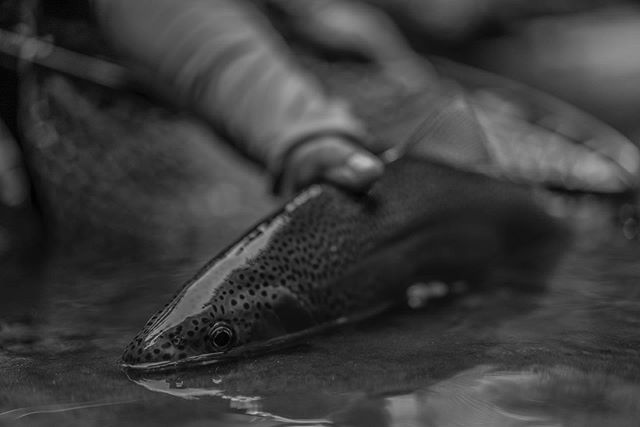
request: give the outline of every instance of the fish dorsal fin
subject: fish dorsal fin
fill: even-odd
[[[491,159],[487,148],[484,131],[478,122],[474,111],[461,88],[453,84],[446,84],[437,93],[431,95],[432,100],[429,104],[428,111],[407,140],[384,154],[385,160],[392,161],[400,157],[417,157],[435,160],[457,167],[476,170],[490,167]]]

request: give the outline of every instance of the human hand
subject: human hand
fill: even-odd
[[[326,136],[316,138],[297,147],[290,153],[285,163],[279,187],[279,193],[283,195],[289,195],[315,182],[324,181],[357,192],[365,191],[381,176],[384,170],[383,162],[375,155],[345,138],[337,136]]]

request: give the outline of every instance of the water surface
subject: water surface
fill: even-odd
[[[495,286],[446,301],[429,303],[419,309],[402,308],[371,320],[310,339],[293,348],[260,357],[207,368],[142,377],[128,377],[117,365],[123,347],[156,308],[162,305],[207,257],[249,225],[250,217],[238,222],[223,218],[202,230],[202,236],[216,236],[209,245],[200,244],[188,258],[166,248],[139,259],[119,260],[51,252],[27,257],[28,262],[3,264],[2,327],[0,331],[0,422],[19,425],[120,425],[243,426],[316,425],[365,426],[456,426],[461,425],[532,426],[636,425],[640,410],[640,302],[638,244],[632,238],[632,224],[621,228],[616,205],[585,197],[578,199],[558,199],[550,205],[556,213],[570,220],[575,233],[570,248],[545,283],[524,286],[527,277],[512,277]]]

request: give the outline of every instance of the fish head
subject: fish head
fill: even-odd
[[[303,293],[294,291],[300,287],[299,279],[291,270],[286,259],[277,255],[278,249],[271,244],[271,228],[247,239],[207,266],[172,299],[167,305],[151,318],[144,327],[125,349],[122,359],[125,367],[138,368],[152,368],[192,362],[196,364],[206,364],[249,352],[254,349],[264,353],[265,347],[276,346],[278,341],[299,331],[314,327],[316,323]]]
[[[314,322],[309,312],[288,288],[273,285],[246,287],[231,278],[218,286],[215,298],[205,304],[185,291],[177,295],[172,302],[151,318],[140,332],[125,349],[122,359],[126,367],[159,368],[180,363],[207,364],[259,349],[263,351],[270,346],[276,347],[281,339],[313,326]],[[239,276],[251,277],[250,273]]]
[[[127,365],[133,367],[141,367],[167,364],[168,365],[206,355],[222,355],[240,342],[244,341],[246,333],[245,322],[238,321],[239,314],[232,311],[221,313],[215,313],[220,310],[218,305],[202,306],[192,306],[189,311],[178,301],[174,300],[171,304],[152,317],[126,348],[121,360]]]
[[[319,193],[315,186],[288,204],[283,211],[262,223],[204,267],[178,293],[168,304],[150,319],[145,326],[125,349],[122,360],[126,368],[156,369],[192,362],[196,365],[206,364],[255,352],[261,353],[291,342],[293,338],[315,330],[325,323],[314,309],[314,298],[321,298],[309,292],[310,277],[324,274],[317,265],[303,274],[296,266],[299,260],[291,260],[291,249],[304,254],[311,251],[310,239],[300,235],[307,227],[306,211],[312,217],[317,216],[318,208],[310,203]]]

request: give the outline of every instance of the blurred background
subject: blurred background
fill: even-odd
[[[360,0],[385,11],[398,27],[414,49],[420,53],[441,55],[496,72],[550,92],[591,112],[633,137],[638,133],[636,115],[640,94],[637,82],[640,66],[637,53],[640,31],[637,24],[640,17],[640,3],[628,0],[541,0],[533,2],[525,0]],[[67,1],[52,0],[44,3],[51,20],[62,20],[67,28],[58,28],[57,42],[78,47],[89,37],[81,22],[90,16],[86,2],[77,0]],[[1,82],[2,96],[0,100],[3,116],[12,124],[11,102],[15,96],[15,82],[11,71],[3,70]],[[0,5],[0,28],[13,29],[20,19],[17,0],[1,0]],[[251,0],[269,12],[298,7],[292,0]],[[73,34],[74,41],[65,40],[64,33]],[[271,16],[277,25],[278,14],[271,12]],[[312,0],[304,3],[312,4],[319,2]],[[342,3],[358,3],[354,0]]]
[[[105,425],[117,418],[119,425],[257,425],[255,416],[241,407],[271,394],[273,411],[303,418],[353,401],[353,419],[343,425],[440,425],[425,415],[431,404],[441,407],[443,416],[460,413],[460,419],[477,419],[474,401],[488,389],[497,402],[516,389],[518,408],[566,408],[577,421],[554,425],[588,425],[621,413],[619,425],[637,425],[638,400],[620,396],[637,396],[640,294],[634,287],[640,276],[637,242],[626,240],[609,220],[618,213],[589,199],[590,218],[606,218],[579,235],[582,239],[542,295],[518,294],[517,286],[463,298],[447,305],[387,317],[319,339],[309,348],[250,361],[227,371],[199,373],[177,380],[130,383],[116,365],[122,349],[156,307],[160,307],[195,270],[279,203],[269,195],[264,174],[231,151],[218,135],[186,115],[125,92],[108,92],[42,69],[29,85],[12,58],[0,57],[0,113],[10,131],[19,136],[23,151],[39,148],[31,162],[40,209],[51,217],[63,244],[40,259],[28,250],[20,260],[12,256],[16,248],[38,238],[37,222],[23,211],[0,207],[0,284],[3,288],[0,323],[0,422],[47,411],[58,413],[58,425]],[[367,69],[357,51],[380,37],[375,25],[350,48],[339,42],[327,50],[333,24],[343,29],[356,24],[360,5],[369,3],[384,12],[377,22],[391,21],[416,53],[441,56],[494,72],[537,87],[594,114],[640,145],[640,3],[622,0],[372,0],[335,2],[354,13],[329,15],[317,20],[327,0],[255,0],[287,39],[303,63],[333,89],[351,99],[368,121],[391,137],[402,135],[402,116],[420,116],[419,102],[382,102],[395,97],[398,87]],[[91,56],[115,60],[97,32],[86,1],[45,0],[37,36]],[[20,32],[24,0],[0,0],[0,28]],[[211,400],[168,399],[145,389],[190,388],[209,396]],[[551,367],[565,364],[572,369],[551,368],[551,379],[539,386],[532,365]],[[404,392],[431,386],[426,399],[402,398]],[[105,235],[116,236],[110,253],[95,244]],[[526,420],[501,413],[507,420],[493,425],[526,425]],[[76,411],[77,403],[106,406],[101,411]],[[487,379],[485,364],[508,370]],[[395,423],[380,417],[381,410],[400,414]],[[51,426],[51,415],[41,415],[33,424]],[[403,76],[390,72],[401,83],[411,82],[413,75]],[[444,396],[445,405],[431,398],[434,389]],[[603,404],[602,390],[615,397]],[[540,395],[553,397],[539,405]],[[253,398],[233,400],[234,394]],[[596,417],[584,410],[595,407]],[[48,144],[56,136],[62,144]],[[275,421],[259,425],[282,425]]]
[[[640,4],[634,1],[616,0],[543,0],[534,2],[525,0],[367,0],[366,2],[383,8],[396,23],[416,51],[426,54],[437,54],[495,72],[544,90],[587,110],[637,140],[638,126],[637,113],[640,100],[640,60],[637,51],[640,47]]]

